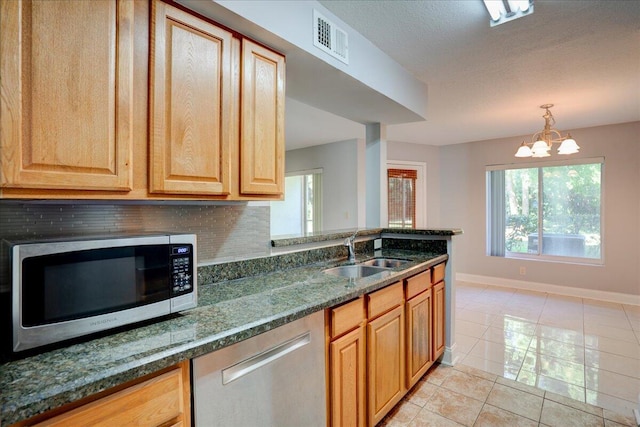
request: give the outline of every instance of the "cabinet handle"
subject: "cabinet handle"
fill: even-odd
[[[310,331],[304,334],[284,342],[238,363],[222,370],[222,381],[223,385],[227,384],[263,366],[296,350],[301,347],[310,343]]]

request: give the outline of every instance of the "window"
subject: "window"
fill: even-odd
[[[271,203],[271,235],[305,235],[322,230],[322,170],[308,171],[296,172],[289,174],[285,177],[285,200]]]
[[[565,162],[550,162],[543,165],[501,166],[488,168],[487,176],[488,242],[487,254],[495,256],[521,256],[547,258],[562,257],[594,262],[602,260],[601,212],[603,159],[586,159],[581,161]]]
[[[387,169],[388,181],[388,223],[390,228],[416,228],[416,189],[417,171],[410,169]]]

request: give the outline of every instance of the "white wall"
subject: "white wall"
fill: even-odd
[[[485,166],[492,164],[506,164],[532,161],[532,159],[517,160],[513,155],[523,137],[517,137],[476,142],[440,147],[440,227],[461,227],[465,233],[456,237],[456,272],[461,273],[569,287],[578,287],[590,290],[640,295],[640,122],[629,123],[563,131],[569,131],[582,149],[573,158],[604,157],[604,212],[603,243],[604,265],[598,266],[500,258],[486,256],[486,211]],[[519,275],[519,266],[526,267],[526,276]]]
[[[440,223],[440,181],[439,148],[435,146],[389,141],[387,144],[387,157],[388,161],[407,161],[422,162],[426,163],[426,215],[427,219],[426,228],[432,228],[438,227]]]
[[[364,140],[350,140],[288,151],[286,153],[286,172],[290,172],[322,168],[323,182],[323,230],[334,230],[358,227],[364,203],[363,196],[362,164],[364,153]]]

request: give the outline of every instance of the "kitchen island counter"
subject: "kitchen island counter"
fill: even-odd
[[[449,259],[447,254],[400,250],[384,250],[380,256],[410,260],[402,266],[361,279],[352,279],[325,274],[324,269],[347,263],[344,259],[315,263],[299,267],[214,283],[200,284],[198,291],[198,307],[168,318],[113,333],[22,359],[5,363],[0,366],[1,422],[3,426],[11,424],[154,372],[182,361],[203,355],[259,334],[310,314],[350,300],[416,274]],[[370,254],[359,256],[359,262],[374,256]]]

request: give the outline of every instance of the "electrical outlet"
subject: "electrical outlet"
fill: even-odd
[[[519,274],[523,276],[526,275],[526,267],[522,266],[519,269]]]

